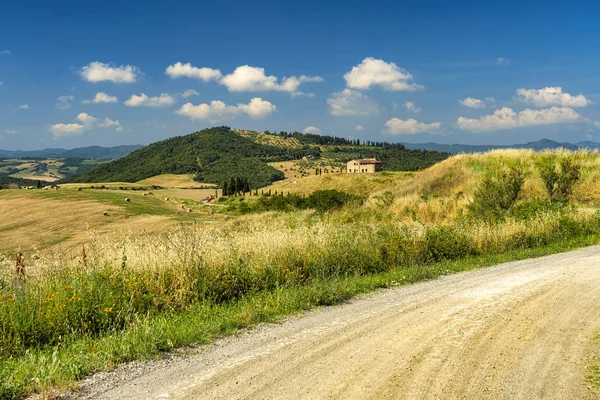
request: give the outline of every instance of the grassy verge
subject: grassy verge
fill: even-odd
[[[490,266],[498,263],[552,254],[599,243],[600,235],[596,234],[558,242],[541,247],[464,258],[457,261],[447,261],[365,275],[350,275],[343,277],[313,280],[302,286],[284,286],[271,290],[248,294],[235,301],[220,303],[200,302],[180,312],[166,312],[140,318],[124,329],[103,334],[94,338],[80,337],[66,340],[55,346],[27,350],[23,355],[0,359],[0,399],[16,399],[33,392],[51,393],[75,387],[75,381],[95,372],[110,369],[121,363],[133,360],[157,357],[165,351],[192,343],[207,343],[219,337],[232,334],[262,322],[277,322],[284,316],[315,307],[343,302],[358,294],[370,292],[376,289],[397,286],[437,278],[443,275]],[[598,385],[600,368],[595,368],[593,382]]]

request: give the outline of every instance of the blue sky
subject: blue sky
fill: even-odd
[[[68,148],[91,145],[143,144],[217,125],[256,130],[307,131],[362,139],[413,142],[508,144],[548,138],[563,141],[600,140],[600,39],[599,8],[592,2],[506,1],[502,2],[448,1],[340,3],[310,0],[296,3],[279,1],[165,2],[107,1],[96,4],[81,2],[2,2],[0,13],[0,149]]]

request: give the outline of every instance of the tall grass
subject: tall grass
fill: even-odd
[[[149,321],[165,321],[192,313],[196,318],[216,321],[207,315],[213,310],[231,309],[255,299],[265,302],[282,293],[296,293],[289,310],[338,300],[345,290],[342,282],[401,271],[403,279],[411,281],[438,276],[437,263],[539,248],[596,233],[600,227],[600,216],[590,207],[550,206],[541,200],[527,200],[532,192],[527,192],[514,211],[497,221],[479,220],[462,215],[475,188],[467,189],[473,174],[481,177],[480,162],[490,165],[514,154],[504,152],[480,160],[477,155],[466,159],[474,164],[467,168],[463,155],[445,161],[447,169],[437,165],[425,172],[421,182],[413,181],[412,193],[405,187],[374,194],[363,206],[352,204],[334,212],[320,213],[307,210],[286,213],[270,212],[245,216],[229,221],[219,228],[183,225],[165,235],[125,237],[119,241],[108,241],[92,233],[84,248],[73,255],[54,250],[43,253],[39,259],[26,258],[24,275],[18,276],[13,258],[0,259],[0,368],[3,374],[21,362],[30,363],[45,356],[42,368],[50,368],[62,348],[105,346],[119,356],[109,360],[124,361],[154,349],[169,349],[176,343],[187,343],[183,336],[204,341],[209,335],[196,331],[186,331],[180,339],[165,343],[156,338],[145,344],[126,335],[139,335]],[[24,371],[19,377],[1,377],[0,398],[14,396],[54,384],[53,378],[38,384]],[[72,379],[106,366],[80,360],[65,374]],[[303,297],[313,289],[329,285],[341,284],[336,293],[323,289],[310,302]],[[114,341],[125,337],[141,349],[121,349]],[[267,315],[253,311],[251,321],[259,321]],[[222,329],[210,325],[211,335],[223,333]],[[524,169],[532,181],[535,171]],[[454,182],[454,178],[467,179],[469,183]],[[415,207],[412,216],[406,214],[409,207]],[[451,219],[446,213],[454,209]],[[518,158],[509,162],[524,162]],[[161,324],[163,330],[173,330]]]

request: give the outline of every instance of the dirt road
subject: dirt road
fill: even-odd
[[[279,325],[268,325],[200,349],[200,354],[155,362],[135,363],[87,380],[85,398],[96,399],[368,399],[564,399],[597,398],[585,383],[586,367],[592,358],[590,334],[600,328],[600,246],[557,255],[504,264],[495,267],[446,277],[438,280],[382,292],[353,301],[349,304],[318,310],[302,317],[290,319]]]

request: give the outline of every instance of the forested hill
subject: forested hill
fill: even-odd
[[[151,144],[135,151],[123,158],[101,165],[90,171],[67,178],[64,182],[133,182],[165,173],[184,174],[189,173],[194,174],[196,180],[209,183],[221,183],[233,177],[246,177],[252,188],[258,188],[284,178],[283,173],[267,164],[267,162],[293,160],[308,155],[328,157],[338,162],[360,157],[377,157],[385,161],[384,168],[388,170],[413,170],[425,168],[447,157],[447,153],[405,149],[402,144],[380,143],[370,143],[361,145],[359,141],[305,134],[275,134],[244,131],[234,131],[227,127],[214,127],[184,136],[179,136]]]

